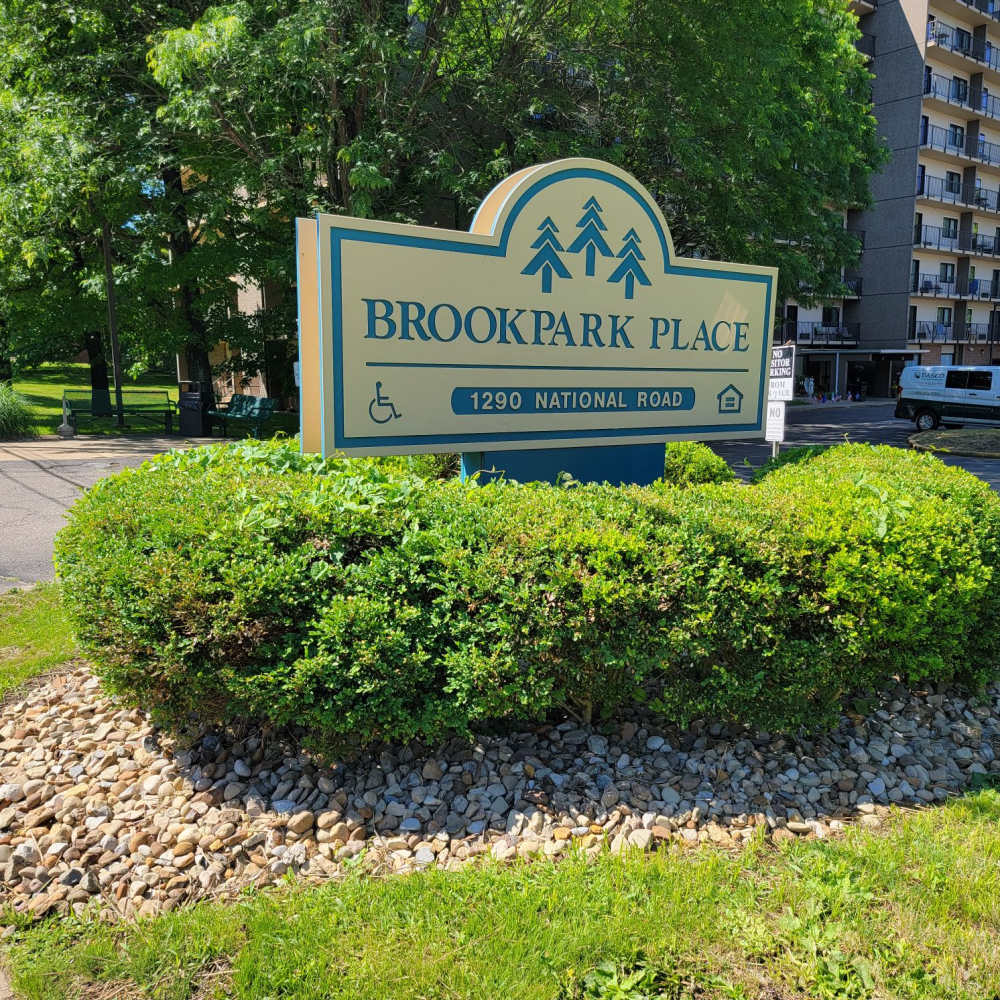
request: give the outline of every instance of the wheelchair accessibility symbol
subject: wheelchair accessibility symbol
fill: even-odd
[[[394,419],[398,419],[402,416],[398,411],[388,395],[382,395],[382,382],[378,380],[375,384],[375,396],[371,401],[369,407],[369,414],[372,421],[378,424],[384,424]]]

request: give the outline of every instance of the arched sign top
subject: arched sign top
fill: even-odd
[[[470,233],[499,236],[501,246],[506,245],[524,210],[536,200],[544,202],[549,218],[564,214],[576,226],[582,209],[591,227],[592,246],[600,250],[599,235],[602,223],[614,205],[617,209],[613,220],[626,232],[621,223],[627,218],[636,224],[628,229],[637,229],[648,224],[649,233],[659,245],[664,273],[668,271],[674,256],[673,242],[665,219],[655,199],[633,176],[613,165],[591,158],[569,158],[520,170],[495,186],[482,202],[470,227]],[[570,187],[579,192],[591,191],[581,205],[573,204]],[[588,212],[586,207],[591,201],[595,203]]]
[[[749,437],[762,435],[765,363],[770,346],[777,272],[772,268],[677,258],[660,207],[639,182],[615,166],[589,159],[568,159],[519,170],[487,194],[468,233],[327,215],[298,222],[302,448],[325,453],[382,454],[436,451],[474,452],[652,443],[678,438]]]

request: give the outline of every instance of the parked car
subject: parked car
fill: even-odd
[[[1000,424],[1000,367],[946,366],[908,366],[900,375],[895,417],[912,420],[919,430],[931,430],[942,424]]]

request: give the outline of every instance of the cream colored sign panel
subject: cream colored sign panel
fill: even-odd
[[[454,450],[467,451],[655,442],[675,438],[760,437],[776,278],[775,269],[676,258],[666,223],[650,195],[629,175],[600,161],[573,159],[520,171],[487,196],[469,234],[320,215],[318,221],[320,312],[319,357],[301,357],[321,370],[322,451],[372,454]]]

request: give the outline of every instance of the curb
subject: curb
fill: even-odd
[[[934,447],[915,440],[921,432],[908,436],[908,444],[914,450],[935,454],[988,459],[1000,459],[1000,452],[974,451],[959,451],[951,449]]]

